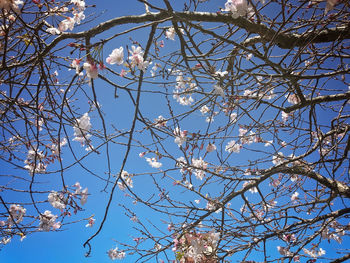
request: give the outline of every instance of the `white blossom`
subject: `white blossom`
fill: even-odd
[[[219,95],[224,98],[225,97],[225,93],[222,87],[218,85],[214,85],[213,87],[214,91],[214,94]]]
[[[200,111],[203,115],[209,112],[211,110],[205,105],[201,107]]]
[[[44,231],[56,230],[60,228],[61,227],[61,223],[60,222],[56,222],[57,216],[52,214],[51,211],[47,210],[44,213],[39,216],[40,221],[39,226],[39,230]]]
[[[194,169],[193,173],[194,173],[197,179],[202,180],[206,174],[204,170],[202,170],[207,168],[207,163],[200,157],[199,159],[193,158],[192,159],[192,166],[193,166],[198,169]]]
[[[115,249],[111,249],[108,251],[108,255],[111,260],[121,260],[125,258],[126,254],[124,251],[119,251],[117,246]]]
[[[296,192],[292,194],[294,195],[291,196],[291,201],[295,201],[299,198],[299,194],[300,193]]]
[[[85,188],[85,189],[81,191],[80,196],[81,194],[81,198],[80,201],[81,205],[85,205],[86,201],[87,203],[88,193],[88,188]]]
[[[157,160],[157,159],[153,157],[154,158],[147,158],[146,156],[146,161],[148,162],[151,167],[159,169],[157,168],[160,168],[162,165],[162,163],[158,161]]]
[[[120,65],[123,64],[124,60],[123,60],[124,58],[123,47],[121,47],[113,50],[112,52],[106,60],[107,63],[112,64],[110,65],[116,64]]]
[[[232,112],[230,115],[230,121],[231,123],[235,123],[237,120],[237,113],[236,112]]]
[[[180,128],[176,127],[174,130],[175,139],[174,141],[179,147],[183,145],[183,143],[185,143],[187,139],[187,132],[186,130],[182,131]]]
[[[59,30],[62,32],[69,30],[68,29],[72,31],[74,28],[75,22],[74,18],[68,17],[67,18],[59,23]]]
[[[62,210],[63,210],[67,207],[66,206],[63,194],[60,194],[55,191],[52,191],[48,196],[48,200],[51,205],[55,208]]]
[[[12,204],[9,209],[10,214],[8,217],[8,221],[10,227],[11,225],[12,227],[13,223],[19,224],[18,223],[22,222],[24,217],[26,213],[26,209],[19,205]]]
[[[126,184],[129,188],[133,188],[133,184],[132,175],[127,172],[128,171],[123,170],[121,174],[121,177]],[[121,182],[118,182],[118,187],[122,190],[123,190],[127,187]]]
[[[90,122],[90,118],[87,112],[79,119],[77,119],[75,125],[73,126],[74,132],[74,136],[73,141],[77,141],[83,144],[84,144],[89,141],[90,136],[91,138],[91,134],[89,134],[89,132],[92,126]]]
[[[98,69],[96,64],[92,62],[85,62],[83,65],[83,67],[86,71],[87,76],[90,80],[92,79],[96,79],[98,76]]]
[[[235,140],[231,140],[230,143],[229,141],[225,148],[225,152],[226,151],[230,153],[239,153],[241,148],[241,145],[237,143],[236,142]]]
[[[175,40],[175,31],[174,27],[171,27],[167,29],[165,33],[166,37],[167,38],[171,40]]]
[[[230,11],[232,14],[233,18],[237,18],[241,16],[247,16],[245,15],[251,16],[253,15],[253,11],[251,6],[249,5],[247,0],[229,0],[225,3],[225,7],[224,11]]]
[[[133,67],[137,66],[140,70],[145,71],[148,66],[151,63],[148,61],[144,61],[142,48],[139,45],[138,47],[132,46],[132,50],[129,50],[129,53],[132,55],[128,57],[131,62],[131,67]]]

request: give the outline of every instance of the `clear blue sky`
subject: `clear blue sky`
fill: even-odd
[[[84,254],[87,250],[82,247],[83,243],[96,231],[104,211],[108,194],[101,192],[105,184],[77,166],[68,170],[65,176],[67,185],[72,185],[79,180],[83,188],[88,187],[90,195],[83,211],[72,217],[72,221],[83,218],[88,218],[94,214],[97,223],[91,228],[86,228],[87,220],[65,226],[58,233],[43,232],[30,235],[21,243],[17,237],[4,247],[0,253],[0,263],[42,262],[49,263],[74,263],[111,262],[106,253],[110,248],[114,248],[116,244],[114,240],[121,242],[127,242],[138,237],[136,233],[132,228],[136,224],[125,216],[125,212],[117,203],[125,203],[130,205],[132,201],[117,189],[106,223],[101,233],[91,242],[92,248],[91,257],[86,258]],[[114,89],[108,86],[100,80],[96,80],[95,84],[98,96],[102,105],[102,109],[107,113],[109,123],[115,123],[118,128],[129,129],[133,108],[126,93],[119,91],[120,98],[114,99]],[[87,4],[97,4],[96,8],[88,9],[86,13],[90,15],[93,10],[99,16],[89,23],[75,29],[75,32],[92,27],[103,21],[116,17],[126,15],[135,15],[144,13],[144,5],[134,0],[128,1],[117,1],[109,0],[91,1],[87,0]],[[160,103],[157,97],[153,95],[143,94],[141,108],[151,118],[156,118],[167,105]],[[145,160],[138,157],[139,149],[134,149],[131,153],[125,169],[131,173],[140,173],[151,170]],[[95,173],[105,174],[107,164],[103,150],[101,155],[88,157],[83,163],[87,165],[92,165]],[[162,223],[161,219],[166,220],[168,219],[143,208],[141,204],[137,204],[138,217],[148,219],[167,231],[167,224]],[[154,187],[152,179],[141,175],[134,179],[135,191],[147,194]],[[111,151],[112,161],[112,172],[116,173],[120,166],[124,152],[124,147],[114,146]],[[122,46],[131,45],[128,37],[120,37],[108,43],[104,48],[104,60],[113,49]],[[210,1],[205,7],[208,11],[217,12],[219,7],[223,7],[226,1]],[[132,35],[133,39],[142,43],[148,36],[149,28]],[[202,116],[197,115],[184,124],[190,128],[195,126],[203,121]],[[49,175],[53,190],[60,190],[59,181],[59,175]],[[77,101],[81,115],[89,109],[85,101]],[[91,116],[92,125],[100,126],[96,110]],[[334,243],[323,246],[327,253],[332,253],[332,248],[341,246]],[[181,194],[178,190],[171,190],[180,197],[193,198],[189,195]],[[72,142],[78,153],[84,154],[84,149],[76,146],[77,142]],[[65,163],[71,162],[68,150],[63,157]],[[18,199],[18,194],[11,196],[6,196],[7,201]],[[65,68],[59,71],[59,78],[65,78]],[[2,170],[10,173],[14,171],[4,164]],[[124,262],[133,262],[135,257],[128,255]],[[168,42],[166,48],[175,46],[177,42]],[[240,158],[249,158],[249,153],[241,153]],[[270,248],[276,252],[277,243],[272,243]],[[50,211],[58,213],[54,208],[47,206]],[[45,182],[44,175],[39,175],[40,179]],[[179,1],[179,10],[182,10],[181,6],[182,1]],[[115,81],[122,82],[121,78],[116,78]],[[98,38],[102,38],[108,35],[102,34]],[[176,149],[177,145],[171,145],[172,149]],[[213,185],[207,191],[213,191]],[[120,28],[115,28],[116,34]],[[292,152],[285,152],[286,156]],[[155,174],[156,178],[161,175]],[[167,41],[164,36],[162,40]],[[109,37],[112,32],[108,32]],[[171,184],[169,180],[169,189]],[[120,71],[121,67],[116,70]]]

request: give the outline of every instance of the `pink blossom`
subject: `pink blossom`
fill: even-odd
[[[206,150],[208,153],[211,152],[215,151],[217,149],[215,145],[216,144],[209,143],[206,148]]]

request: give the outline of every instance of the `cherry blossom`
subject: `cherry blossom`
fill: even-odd
[[[274,155],[272,158],[272,163],[277,166],[278,165],[282,164],[284,160],[284,156],[282,152],[278,152],[278,154]]]
[[[88,221],[88,224],[85,225],[85,227],[93,227],[93,225],[94,225],[96,220],[92,217],[90,217]]]
[[[239,153],[241,148],[241,145],[237,143],[236,142],[235,140],[231,140],[230,143],[229,141],[225,148],[225,152],[226,151],[230,153]]]
[[[71,0],[71,1],[70,3],[75,5],[78,9],[80,11],[84,11],[86,7],[85,6],[85,1],[81,0]]]
[[[291,196],[291,201],[295,201],[299,198],[299,194],[300,193],[296,192],[292,194],[294,195]]]
[[[162,163],[158,161],[157,160],[157,159],[153,157],[154,158],[150,158],[146,157],[146,160],[151,167],[159,169],[157,168],[160,168],[162,165]]]
[[[175,140],[174,141],[179,147],[183,145],[187,140],[187,132],[188,134],[187,130],[182,131],[180,128],[176,127],[173,132],[175,136]]]
[[[206,174],[204,170],[202,170],[207,168],[207,164],[203,159],[202,161],[202,157],[198,158],[200,159],[192,158],[192,164],[196,169],[193,170],[194,173],[197,179],[202,180]]]
[[[230,11],[232,14],[233,18],[237,18],[241,16],[247,16],[245,15],[252,16],[253,14],[252,7],[249,5],[247,0],[229,0],[225,3],[225,7],[224,11]]]
[[[230,121],[231,123],[235,123],[237,120],[237,113],[236,112],[232,112],[230,115]]]
[[[40,218],[39,228],[38,229],[42,231],[46,231],[55,230],[59,229],[61,227],[61,223],[60,222],[56,222],[57,216],[52,214],[51,211],[47,210],[42,214],[41,214],[39,218]]]
[[[208,105],[205,105],[201,107],[200,111],[203,115],[209,112],[211,110],[206,106]]]
[[[107,63],[113,65],[113,64],[117,64],[119,65],[123,64],[124,60],[123,60],[124,58],[123,47],[121,47],[113,50],[112,52],[106,60]]]
[[[108,255],[111,260],[121,260],[125,258],[126,254],[124,251],[122,251],[118,250],[118,247],[117,247],[113,249],[111,249],[108,251]]]
[[[225,98],[225,93],[223,89],[220,85],[215,85],[213,86],[214,92],[214,94],[219,95],[224,98]]]
[[[48,200],[49,202],[53,207],[58,209],[63,210],[66,208],[65,200],[64,199],[64,195],[62,194],[57,193],[56,191],[52,191],[48,196]]]
[[[0,0],[0,9],[4,9],[8,11],[12,9],[17,12],[19,11],[19,5],[23,5],[23,1],[19,0]]]
[[[81,118],[76,120],[76,124],[73,126],[74,132],[74,136],[73,141],[77,141],[83,144],[87,143],[88,142],[91,135],[89,132],[92,126],[90,122],[90,118],[87,112]]]
[[[277,249],[278,251],[281,255],[289,257],[292,256],[292,253],[286,248],[285,247],[277,246]]]
[[[83,67],[86,71],[87,76],[90,80],[92,79],[96,79],[98,76],[98,69],[96,64],[92,62],[85,62],[83,65]]]
[[[24,217],[26,213],[26,209],[19,205],[12,204],[9,210],[10,214],[8,217],[8,223],[10,227],[11,225],[12,227],[13,223],[19,224],[18,223],[22,222]]]
[[[73,14],[73,18],[75,23],[78,24],[82,23],[80,22],[85,19],[85,14],[82,12],[78,12],[75,11],[71,14]]]
[[[149,61],[144,61],[142,48],[140,46],[136,47],[133,45],[131,46],[132,50],[129,50],[129,53],[132,55],[128,57],[131,62],[131,67],[133,67],[137,66],[140,70],[145,71],[149,64]]]
[[[171,27],[167,29],[165,33],[166,37],[167,38],[171,40],[175,40],[175,31],[174,27]]]
[[[215,145],[216,144],[209,143],[206,148],[207,153],[208,152],[212,152],[216,150],[217,149]]]
[[[69,29],[71,32],[74,28],[75,22],[74,18],[68,17],[67,18],[59,23],[59,30],[62,32],[67,31]]]
[[[155,124],[155,127],[159,128],[166,127],[167,123],[166,119],[161,115],[159,117],[154,120]]]
[[[319,249],[318,251],[314,249],[310,250],[309,250],[305,248],[303,248],[304,253],[309,256],[315,258],[320,257],[326,254],[326,251],[324,249],[320,248]]]
[[[294,105],[295,104],[301,103],[300,102],[300,101],[299,97],[295,94],[289,94],[287,95],[286,96],[286,97],[289,103]]]
[[[80,194],[81,196],[81,197],[80,201],[81,205],[85,205],[86,201],[87,203],[88,193],[88,188],[86,188],[82,190]]]
[[[128,187],[133,188],[133,184],[132,175],[127,172],[128,171],[123,170],[121,174],[121,177],[125,183],[126,183]],[[126,188],[125,185],[124,186],[122,182],[119,188],[122,190],[121,187],[125,189]]]
[[[42,151],[33,148],[28,150],[27,159],[23,162],[27,165],[24,166],[25,169],[29,170],[31,174],[36,173],[44,173],[46,170],[47,166],[43,161],[45,157],[44,153]]]

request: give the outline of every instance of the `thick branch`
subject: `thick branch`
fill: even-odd
[[[289,113],[297,109],[303,108],[307,106],[313,105],[324,102],[328,102],[344,100],[346,99],[346,100],[350,99],[350,92],[348,92],[341,94],[337,94],[331,95],[321,96],[307,100],[301,103],[293,105],[293,106],[285,108],[283,111],[287,113]]]
[[[276,31],[265,25],[252,22],[242,17],[235,19],[229,14],[202,12],[180,12],[162,11],[164,12],[152,13],[148,13],[136,16],[125,16],[112,19],[98,25],[86,31],[75,33],[63,33],[52,41],[38,56],[42,57],[44,56],[61,41],[67,39],[79,39],[85,37],[93,37],[114,27],[119,25],[136,23],[153,22],[162,21],[170,19],[174,21],[185,21],[208,22],[225,23],[234,25],[243,29],[250,33],[254,33],[259,35],[261,41],[270,41],[272,40],[281,48],[289,49],[298,46],[303,46],[309,43],[321,43],[350,38],[350,26],[345,26],[333,28],[310,32],[306,32],[302,34],[291,34],[277,33]],[[36,57],[18,64],[13,64],[7,67],[9,69],[15,67],[28,65],[36,60]],[[255,44],[257,41],[256,36],[254,40]]]

